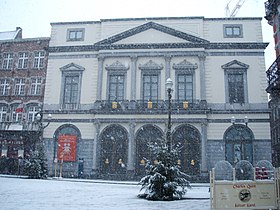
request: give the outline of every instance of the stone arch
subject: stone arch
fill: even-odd
[[[251,163],[253,163],[253,142],[254,136],[252,130],[245,125],[241,124],[235,124],[231,126],[225,131],[223,139],[225,143],[225,159],[231,163],[234,167],[239,161],[243,160],[247,160]]]
[[[183,124],[175,128],[175,129],[172,134],[172,141],[174,146],[178,146],[180,149],[180,153],[178,159],[177,164],[180,165],[182,171],[190,175],[195,176],[199,176],[200,174],[201,151],[201,135],[198,129],[191,125],[187,124]]]
[[[106,175],[126,174],[126,169],[128,153],[128,133],[126,129],[122,126],[117,124],[112,124],[104,128],[100,135],[100,170],[101,174]]]
[[[145,125],[144,124],[141,128],[140,127],[136,133],[136,156],[135,171],[137,176],[144,175],[145,171],[145,165],[146,161],[145,159],[152,161],[154,161],[154,159],[153,155],[149,149],[147,144],[156,142],[164,136],[163,132],[160,128],[155,125],[149,124]]]

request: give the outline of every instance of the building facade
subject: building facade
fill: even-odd
[[[57,172],[59,163],[62,168],[62,176],[77,176],[109,178],[137,179],[145,173],[145,164],[148,159],[155,162],[148,148],[147,143],[156,142],[166,135],[167,126],[168,101],[165,82],[170,77],[174,84],[172,95],[172,141],[174,145],[180,145],[181,151],[177,162],[182,170],[196,178],[207,179],[209,170],[220,160],[228,160],[233,166],[241,160],[249,160],[253,165],[260,160],[271,160],[271,146],[268,103],[265,90],[266,86],[264,52],[267,45],[262,39],[261,18],[232,18],[174,17],[168,18],[109,19],[99,21],[52,23],[52,26],[44,102],[44,112],[52,114],[53,118],[49,127],[44,130],[44,141],[48,159],[49,173],[54,176]]]
[[[279,110],[280,104],[280,95],[279,72],[280,59],[279,55],[280,49],[280,44],[279,40],[280,36],[279,29],[280,25],[279,18],[279,10],[280,0],[272,0],[265,3],[266,14],[265,18],[267,19],[269,24],[273,27],[273,32],[275,48],[275,60],[266,72],[267,74],[268,85],[266,90],[270,96],[269,107],[271,111],[271,115],[270,119],[271,123],[271,129],[272,151],[272,159],[274,167],[280,167],[280,114]]]
[[[19,164],[23,164],[22,159],[27,157],[34,148],[40,136],[38,130],[38,124],[35,123],[35,116],[43,106],[43,100],[45,84],[45,79],[47,67],[47,59],[48,47],[50,38],[34,38],[26,39],[22,38],[22,29],[18,28],[14,31],[0,32],[0,146],[1,164],[0,173],[18,174],[22,171]]]

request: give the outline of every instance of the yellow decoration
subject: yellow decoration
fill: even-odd
[[[191,160],[191,165],[195,165],[195,160]]]
[[[181,165],[181,160],[179,158],[177,161],[178,166],[179,165]]]
[[[186,109],[188,108],[188,101],[184,101],[183,104],[183,108]]]
[[[153,102],[152,101],[148,101],[148,109],[152,109],[153,106]]]
[[[143,158],[140,162],[140,165],[145,165],[145,160]]]
[[[155,165],[158,164],[158,160],[154,160],[154,163]]]
[[[113,101],[115,102],[112,102],[112,109],[116,109],[117,107],[117,102]]]
[[[119,158],[118,164],[122,164],[123,163],[121,158],[120,160]]]
[[[109,162],[108,158],[106,158],[105,163],[105,164],[109,164]]]

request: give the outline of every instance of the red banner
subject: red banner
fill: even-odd
[[[73,135],[60,135],[58,138],[58,155],[57,153],[58,160],[62,160],[66,162],[71,162],[76,160],[76,141],[77,137]]]

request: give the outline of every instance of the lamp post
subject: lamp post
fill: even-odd
[[[167,130],[166,137],[168,152],[170,153],[172,149],[171,131],[171,102],[172,94],[171,94],[173,90],[172,88],[173,86],[173,82],[169,77],[166,81],[166,87],[168,99],[168,119]]]

